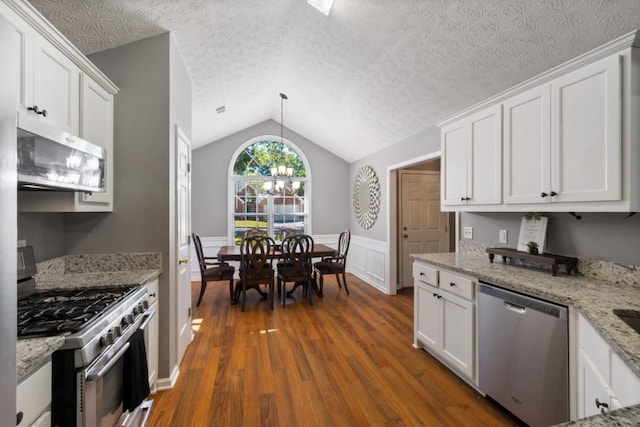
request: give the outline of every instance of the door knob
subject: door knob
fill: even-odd
[[[404,238],[408,238],[408,234],[404,234],[403,236]]]
[[[188,259],[186,258],[179,258],[178,263],[179,261],[179,265],[182,264],[186,264],[188,261]]]

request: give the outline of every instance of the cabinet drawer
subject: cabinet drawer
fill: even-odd
[[[158,299],[158,279],[154,279],[153,281],[149,282],[146,284],[147,288],[147,292],[149,304],[150,305],[154,304]]]
[[[470,278],[444,271],[440,271],[440,288],[445,289],[449,292],[472,301],[474,298],[474,280],[470,279]]]
[[[414,279],[436,286],[438,285],[438,270],[421,263],[413,262],[413,275]]]

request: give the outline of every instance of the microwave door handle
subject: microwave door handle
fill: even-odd
[[[103,377],[118,361],[130,347],[130,343],[128,341],[107,363],[107,364],[100,368],[97,373],[92,373],[92,371],[87,372],[86,379],[88,381],[97,381]]]

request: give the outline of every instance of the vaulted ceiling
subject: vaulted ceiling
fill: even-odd
[[[336,0],[328,17],[308,5],[305,0],[31,0],[32,4],[86,55],[171,30],[193,82],[193,147],[198,147],[271,118],[280,123],[280,91],[289,95],[284,108],[284,125],[351,163],[428,128],[445,117],[635,29],[640,28],[640,0]],[[226,112],[217,115],[216,108],[225,106]]]

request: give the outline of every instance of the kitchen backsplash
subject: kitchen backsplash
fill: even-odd
[[[636,265],[596,260],[584,259],[578,258],[578,268],[579,274],[592,279],[597,279],[608,282],[640,287],[640,266]],[[464,240],[458,241],[458,252],[462,254],[483,257],[487,257],[487,263],[490,261],[486,252],[487,247],[494,247],[500,245],[488,245],[483,243]],[[515,264],[520,264],[531,268],[532,264],[518,261],[514,261]],[[549,269],[549,266],[541,266],[539,265],[535,268]],[[498,256],[494,262],[501,262]]]

